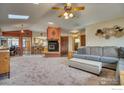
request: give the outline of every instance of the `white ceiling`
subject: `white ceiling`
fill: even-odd
[[[75,15],[77,16],[72,19],[65,20],[64,18],[60,18],[56,17],[63,11],[59,11],[57,12],[53,10],[51,10],[51,7],[56,5],[57,6],[63,6],[63,4],[53,4],[55,3],[48,4],[50,3],[43,4],[45,3],[39,4],[34,4],[28,3],[30,4],[19,3],[15,3],[13,4],[0,4],[0,27],[1,27],[3,31],[15,30],[19,30],[22,23],[23,25],[24,23],[24,29],[30,29],[30,30],[39,32],[46,31],[46,29],[48,26],[48,22],[53,22],[54,24],[54,25],[62,27],[64,29],[69,30],[74,29],[83,28],[87,25],[102,21],[108,20],[121,17],[124,17],[124,4],[118,4],[120,3],[114,4],[93,4],[89,3],[85,4],[73,4],[78,6],[83,5],[85,6],[85,10],[80,12],[76,12]],[[27,20],[12,20],[8,19],[8,14],[28,15],[31,17]]]

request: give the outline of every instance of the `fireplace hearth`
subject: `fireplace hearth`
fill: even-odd
[[[59,51],[59,45],[58,41],[48,41],[48,51],[51,52],[55,52]]]

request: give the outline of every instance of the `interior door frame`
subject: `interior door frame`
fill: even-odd
[[[61,36],[61,45],[60,43],[61,47],[61,56],[64,55],[68,55],[68,46],[67,49],[66,53],[67,52],[66,54],[62,54],[62,44],[61,46],[62,42],[62,38],[67,38],[67,44],[68,42],[67,47],[69,43],[69,37],[67,36]]]

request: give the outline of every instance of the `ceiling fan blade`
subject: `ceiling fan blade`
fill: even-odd
[[[65,10],[63,8],[57,7],[52,7],[52,10]]]
[[[83,6],[81,7],[76,7],[72,8],[73,11],[77,11],[84,10],[86,8]]]

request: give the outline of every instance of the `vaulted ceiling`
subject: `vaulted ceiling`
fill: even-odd
[[[116,4],[109,3],[111,4],[102,4],[96,3],[98,4],[87,3],[79,4],[75,4],[73,5],[80,6],[82,5],[85,6],[85,10],[80,12],[76,12],[75,15],[77,16],[71,19],[65,20],[64,18],[60,18],[56,17],[63,11],[57,11],[51,10],[51,7],[55,6],[59,6],[62,7],[63,5],[64,4],[46,3],[39,4],[25,3],[9,3],[7,4],[0,4],[0,27],[1,27],[3,31],[15,30],[19,30],[22,23],[23,25],[24,23],[24,29],[29,29],[33,31],[41,32],[46,31],[46,29],[48,26],[49,25],[48,22],[53,22],[54,24],[52,25],[60,26],[61,28],[70,30],[73,29],[83,28],[88,25],[93,24],[97,22],[103,21],[110,20],[115,18],[124,17],[124,4],[114,3]],[[28,15],[31,17],[27,20],[16,20],[8,19],[8,14]]]

